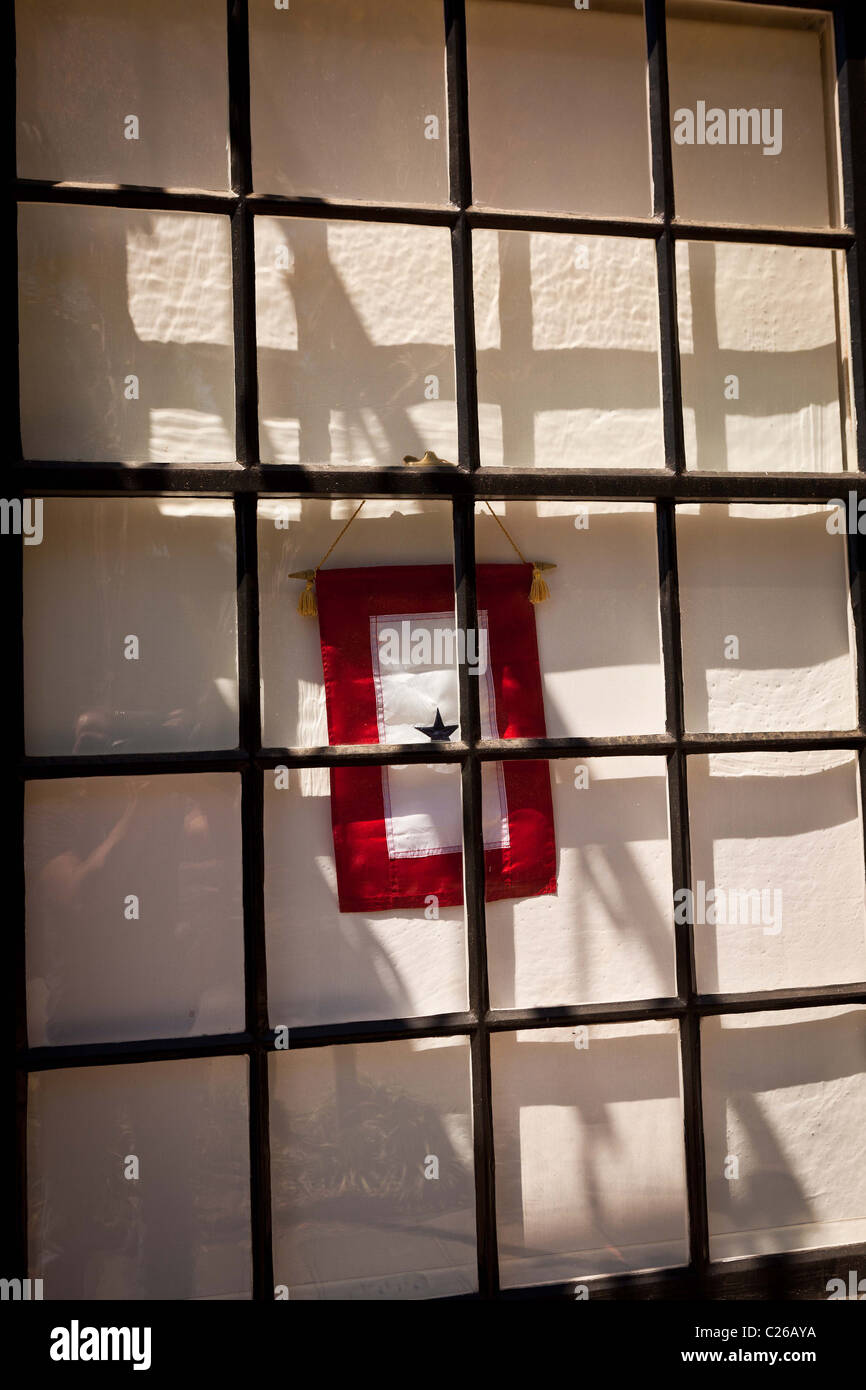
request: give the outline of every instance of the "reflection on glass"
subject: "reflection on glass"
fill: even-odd
[[[658,301],[654,242],[649,239],[477,230],[472,234],[481,462],[487,466],[603,469],[646,469],[664,466],[664,448],[660,399]]]
[[[25,805],[25,858],[27,893],[28,1037],[33,1046],[242,1031],[244,1023],[240,778],[230,775],[171,776],[38,781],[27,783]]]
[[[824,249],[680,241],[677,245],[677,295],[687,467],[712,471],[841,472],[855,455],[850,405],[849,346],[844,266],[841,254]]]
[[[290,1299],[359,1299],[410,1300],[472,1292],[477,1286],[469,1046],[465,1039],[431,1039],[306,1050],[270,1056],[270,1114],[275,1283],[287,1288]]]
[[[671,1021],[533,1030],[494,1034],[491,1041],[499,1251],[503,1286],[510,1287],[684,1264],[687,1259],[685,1171],[677,1025]]]
[[[530,0],[524,3],[500,3],[496,0],[469,0],[467,7],[470,131],[472,147],[473,200],[481,206],[582,214],[601,217],[650,216],[652,204],[647,111],[646,40],[640,0],[596,0],[579,11],[572,0]]]
[[[831,18],[825,13],[712,0],[667,0],[667,34],[674,183],[677,216],[690,220],[758,225],[822,227],[839,221],[835,102],[836,73]]]
[[[234,461],[234,379],[229,218],[186,213],[58,205],[19,205],[20,392],[24,457],[33,459],[173,463]]]
[[[28,1136],[29,1273],[43,1280],[45,1300],[135,1300],[250,1299],[251,1265],[249,1178],[248,1064],[243,1056],[66,1069],[34,1073],[29,1078]]]
[[[237,619],[234,520],[231,502],[212,500],[87,499],[44,499],[42,544],[24,547],[25,737],[30,755],[115,753],[232,748],[237,746]]]
[[[866,1238],[866,1172],[862,1160],[862,1136],[866,1122],[866,1009],[841,1007],[785,1010],[702,1020],[703,1097],[711,1257],[718,1259],[861,1242]]]
[[[406,453],[420,458],[428,448],[451,463],[457,459],[452,269],[449,231],[445,228],[305,219],[257,218],[256,223],[256,302],[262,459],[269,462],[398,465]]]
[[[228,188],[228,100],[225,9],[211,0],[184,0],[182,7],[165,0],[15,0],[18,95],[18,174],[22,178],[222,190]]]
[[[856,754],[848,752],[809,751],[797,753],[718,754],[689,759],[689,796],[693,898],[680,900],[693,913],[698,989],[709,993],[781,989],[855,982],[866,978],[866,909],[863,890],[863,833]]]
[[[664,758],[640,757],[553,761],[550,765],[557,847],[557,895],[486,904],[491,1007],[522,1008],[668,996],[675,993],[671,866],[668,824],[668,792]]]
[[[258,193],[379,202],[448,202],[448,189],[443,8],[439,0],[342,0],[277,7],[272,0],[253,0],[250,7],[251,116],[254,183]]]
[[[677,508],[677,525],[686,728],[693,732],[806,731],[855,728],[857,723],[855,679],[845,537],[835,532],[836,509],[814,506],[692,505]]]

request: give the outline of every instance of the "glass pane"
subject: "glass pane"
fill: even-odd
[[[263,741],[267,747],[310,747],[336,742],[421,741],[416,728],[381,731],[369,721],[342,730],[353,737],[329,738],[320,612],[313,618],[299,616],[298,603],[306,585],[290,575],[317,566],[359,506],[359,500],[306,500],[260,499],[258,511]],[[369,678],[373,680],[370,615],[390,612],[401,617],[420,611],[412,597],[424,583],[437,587],[437,608],[454,610],[451,506],[447,501],[395,500],[366,500],[320,573],[339,587],[325,597],[326,613],[347,619],[338,630],[343,642],[362,644],[369,657]],[[457,713],[456,652],[442,643],[440,673],[448,688],[441,690],[443,718],[453,723]],[[436,715],[428,703],[418,710],[418,726]],[[353,599],[351,623],[340,595]],[[454,628],[454,619],[442,620],[443,629]],[[376,604],[373,591],[382,591],[383,602]],[[350,718],[356,706],[346,706]]]
[[[243,1031],[244,1009],[240,778],[229,774],[29,781],[25,790],[25,855],[27,894],[28,1037],[35,1046]]]
[[[679,241],[676,254],[679,335],[687,468],[721,472],[840,472],[857,465],[851,409],[850,351],[844,257],[824,249]]]
[[[251,1268],[247,1062],[243,1056],[66,1069],[31,1074],[28,1101],[28,1180],[30,1275],[43,1279],[45,1300],[243,1300],[251,1298]]]
[[[298,1026],[359,1019],[400,1018],[462,1011],[468,1008],[465,917],[463,904],[459,765],[337,769],[306,769],[265,773],[265,897],[270,1015],[272,1026]],[[379,803],[373,814],[365,809],[372,798]],[[335,855],[337,836],[346,844]]]
[[[270,1110],[275,1282],[294,1299],[419,1299],[473,1292],[477,1281],[469,1045],[463,1038],[342,1046],[271,1055]]]
[[[517,567],[517,556],[498,522],[505,526],[527,560],[556,566],[544,575],[550,598],[530,606],[528,625],[534,625],[544,717],[534,736],[594,736],[664,732],[665,706],[658,603],[658,568],[655,515],[651,503],[492,502],[495,517],[484,503],[476,505],[476,545],[478,565]],[[494,675],[523,652],[512,640],[498,648],[491,641],[490,664]],[[499,728],[501,738],[522,736],[520,726]],[[528,602],[532,577],[528,564],[525,568],[525,592]]]
[[[182,6],[159,0],[15,0],[18,91],[18,176],[31,179],[225,190],[229,183],[226,7],[212,0],[185,0]]]
[[[256,218],[256,282],[261,453],[264,462],[398,465],[405,454],[421,457],[428,448],[451,463],[457,459],[452,268],[449,229],[398,224],[277,218]]]
[[[711,1255],[717,1259],[861,1242],[866,1238],[866,1170],[862,1161],[862,1136],[866,1122],[866,1009],[845,1007],[789,1010],[705,1019],[702,1024],[703,1094]]]
[[[228,462],[234,460],[234,379],[229,218],[194,214],[76,206],[23,204],[19,208],[20,391],[24,456],[29,459],[149,462]]]
[[[733,505],[710,504],[678,507],[677,518],[686,726],[688,730],[717,732],[849,730],[857,726],[853,631],[849,596],[845,538],[836,532],[839,514],[835,509],[809,506]]]
[[[44,499],[42,543],[24,546],[24,646],[26,746],[30,755],[150,752],[237,747],[237,620],[235,540],[232,503],[218,500]]]
[[[667,31],[676,215],[689,220],[760,225],[821,227],[839,222],[835,116],[835,65],[831,19],[818,12],[707,0],[667,0]]]
[[[504,1287],[513,1287],[687,1263],[683,1122],[677,1028],[674,1022],[532,1030],[495,1034],[491,1040],[500,1267]]]
[[[596,469],[647,469],[664,467],[664,444],[660,397],[658,302],[654,240],[476,229],[473,235],[473,258],[481,461],[484,466]]]
[[[486,904],[491,1006],[495,1008],[524,1008],[668,996],[675,993],[671,863],[669,838],[666,766],[664,758],[638,757],[553,761],[550,766],[557,851],[555,895]]]
[[[259,193],[384,202],[448,202],[448,190],[443,7],[439,0],[329,0],[325,3],[275,5],[272,0],[250,0],[251,113],[254,184]]]
[[[588,8],[577,10],[573,0],[530,0],[524,3],[502,3],[498,0],[470,0],[467,5],[470,125],[474,203],[483,206],[605,216],[649,216],[652,210],[647,109],[646,38],[641,4],[636,0],[593,0]]]
[[[862,817],[856,753],[810,751],[798,753],[719,754],[688,759],[693,898],[678,897],[678,915],[693,919],[699,990],[710,993],[766,990],[850,983],[866,979],[866,919]]]

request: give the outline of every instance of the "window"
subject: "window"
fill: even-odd
[[[592,1291],[605,1297],[783,1295],[794,1268],[814,1299],[866,1249],[866,1189],[856,1152],[866,1085],[866,918],[863,895],[866,668],[858,499],[866,495],[862,232],[866,209],[864,29],[855,4],[787,8],[744,0],[448,0],[279,6],[260,0],[167,5],[17,0],[19,457],[2,544],[17,643],[10,674],[13,752],[22,764],[7,801],[20,853],[9,893],[18,1106],[11,1135],[23,1196],[15,1218],[16,1273],[43,1279],[46,1299],[504,1298]],[[435,567],[443,610],[463,635],[496,629],[487,568],[513,563],[512,534],[530,557],[556,566],[534,619],[545,736],[495,724],[496,691],[457,659],[439,674],[455,705],[450,738],[406,743],[395,705],[369,737],[330,737],[319,627],[297,613],[300,573],[340,542],[332,567]],[[434,911],[345,896],[335,860],[331,805],[348,772],[387,790],[390,862],[420,859],[413,816],[434,825],[463,887]],[[501,798],[523,778],[550,790],[556,890],[484,896],[509,822]]]

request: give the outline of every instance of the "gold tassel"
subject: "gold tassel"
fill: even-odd
[[[530,603],[538,604],[547,600],[550,596],[550,590],[543,576],[542,571],[556,566],[540,563],[533,563],[532,581],[529,596]]]
[[[299,598],[297,610],[300,615],[306,617],[315,617],[318,613],[315,590],[315,570],[291,573],[290,578],[305,579],[305,587]]]

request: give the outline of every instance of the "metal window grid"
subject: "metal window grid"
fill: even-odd
[[[5,791],[10,856],[5,887],[12,942],[6,1013],[10,1036],[5,1141],[17,1171],[18,1197],[9,1219],[10,1267],[27,1274],[26,1101],[28,1074],[45,1069],[244,1054],[250,1065],[250,1161],[254,1300],[273,1299],[267,1058],[275,1043],[268,1016],[263,883],[263,778],[276,764],[303,767],[453,760],[461,764],[470,1007],[465,1013],[292,1028],[291,1049],[436,1036],[465,1036],[471,1044],[478,1276],[480,1298],[552,1297],[571,1293],[572,1283],[500,1290],[498,1266],[490,1057],[491,1033],[556,1025],[676,1019],[680,1032],[689,1242],[689,1265],[661,1272],[593,1278],[593,1298],[750,1298],[818,1296],[824,1280],[866,1256],[866,1243],[710,1263],[700,1069],[700,1020],[706,1016],[835,1004],[866,1004],[866,983],[711,995],[697,992],[692,926],[675,926],[676,995],[659,999],[534,1009],[490,1010],[488,992],[481,815],[481,765],[484,760],[662,754],[667,760],[674,887],[690,885],[687,761],[690,754],[752,750],[850,749],[859,751],[862,807],[866,824],[866,630],[863,589],[866,549],[859,535],[848,541],[850,588],[857,640],[858,728],[836,733],[688,734],[684,727],[675,508],[682,502],[821,502],[851,490],[866,498],[866,389],[863,334],[866,288],[861,229],[866,226],[866,17],[855,0],[741,0],[824,12],[832,17],[836,53],[844,204],[841,228],[832,230],[680,224],[674,210],[664,0],[644,0],[654,212],[648,219],[608,219],[483,211],[471,206],[465,0],[444,0],[451,207],[340,203],[253,194],[247,0],[227,0],[231,193],[174,193],[158,188],[54,184],[15,178],[14,7],[8,6],[7,157],[13,200],[217,213],[231,217],[237,468],[23,461],[18,410],[16,281],[9,286],[15,367],[9,374],[13,461],[7,470],[11,496],[231,496],[236,519],[239,670],[239,748],[225,752],[26,757],[23,750],[22,541],[6,536],[0,550],[12,634],[6,680],[7,740],[12,769]],[[459,667],[460,744],[276,749],[261,747],[258,572],[256,516],[258,495],[335,498],[420,496],[452,502],[457,623],[468,629],[476,625],[474,512],[477,499],[647,500],[656,507],[663,660],[666,685],[666,734],[658,736],[481,740],[477,682]],[[242,780],[245,1030],[231,1035],[31,1048],[27,1046],[24,959],[23,805],[25,781],[33,779],[213,771],[238,771]],[[459,465],[446,469],[264,465],[259,462],[253,222],[256,214],[414,223],[450,227],[453,254]],[[652,237],[657,249],[665,470],[622,473],[480,468],[471,248],[473,227]],[[846,251],[858,470],[840,474],[721,474],[686,472],[677,332],[675,242],[680,239],[822,247]]]

